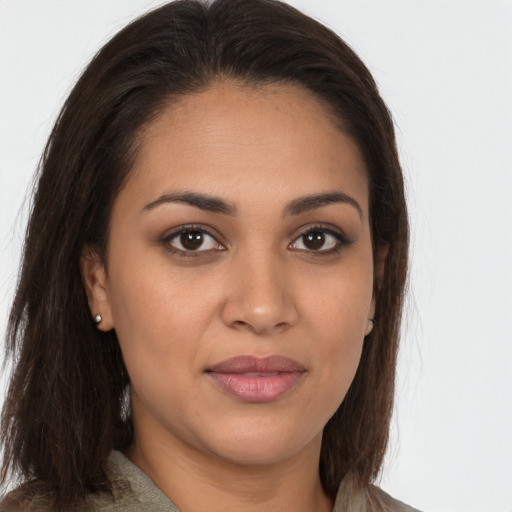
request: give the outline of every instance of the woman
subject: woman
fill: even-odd
[[[218,0],[210,4],[186,0],[167,4],[127,26],[98,53],[72,91],[53,130],[44,155],[27,234],[22,272],[9,323],[8,349],[17,361],[3,413],[1,434],[5,453],[2,475],[19,474],[25,483],[4,499],[2,510],[410,510],[372,485],[380,469],[388,438],[400,317],[407,264],[408,227],[402,180],[391,118],[367,69],[343,41],[329,30],[285,4],[270,0]]]

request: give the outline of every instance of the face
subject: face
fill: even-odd
[[[219,83],[204,92],[188,96],[168,108],[143,134],[141,148],[134,169],[113,207],[106,269],[99,261],[86,263],[84,274],[92,314],[102,313],[101,330],[115,328],[130,378],[136,440],[145,440],[240,463],[273,464],[319,446],[323,427],[341,403],[354,376],[372,312],[373,259],[368,214],[368,188],[365,165],[357,145],[340,130],[322,103],[308,92],[291,86],[267,86],[259,89]]]

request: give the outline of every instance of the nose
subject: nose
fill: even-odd
[[[225,324],[234,329],[251,332],[260,335],[281,332],[296,324],[298,315],[293,292],[294,284],[292,276],[283,268],[277,258],[261,257],[263,258],[253,258],[249,261],[240,259],[231,270],[229,292],[222,309],[222,318]]]

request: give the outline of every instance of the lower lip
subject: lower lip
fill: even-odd
[[[274,401],[282,395],[293,389],[298,383],[304,372],[296,371],[278,372],[268,374],[252,375],[236,373],[227,373],[209,372],[208,375],[227,393],[244,401],[254,403],[261,403]]]

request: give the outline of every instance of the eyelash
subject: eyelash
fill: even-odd
[[[217,239],[218,237],[212,233],[202,225],[190,225],[182,226],[176,230],[162,237],[160,241],[168,251],[179,256],[186,257],[195,257],[204,256],[204,253],[211,253],[211,251],[222,251],[226,249]],[[177,248],[171,245],[171,242],[179,237],[180,235],[188,233],[193,233],[195,232],[203,234],[201,235],[206,235],[212,238],[219,247],[214,249],[202,250],[186,250]]]
[[[349,246],[353,241],[348,238],[343,232],[335,230],[328,226],[321,224],[316,224],[318,225],[309,226],[302,230],[294,240],[288,247],[291,247],[308,234],[311,234],[316,232],[325,235],[331,236],[336,240],[335,246],[329,249],[321,249],[317,250],[311,249],[297,249],[298,251],[302,251],[308,255],[325,256],[336,254],[344,247]]]
[[[212,233],[202,225],[194,225],[193,224],[183,226],[161,238],[160,242],[168,251],[179,256],[186,257],[197,257],[204,256],[206,252],[209,255],[213,251],[222,251],[226,249],[217,239],[218,237]],[[325,256],[338,253],[341,248],[349,246],[352,242],[343,232],[336,231],[329,227],[321,224],[309,226],[301,231],[298,236],[294,238],[293,242],[288,245],[288,248],[306,253],[309,255],[321,256]],[[211,249],[201,250],[187,250],[174,247],[171,243],[181,235],[195,232],[209,236],[216,243],[217,247]],[[336,242],[335,246],[329,249],[320,249],[316,250],[312,249],[294,249],[293,246],[295,245],[307,235],[313,233],[320,233],[324,235],[332,236]]]

